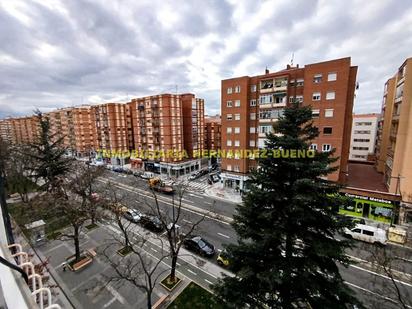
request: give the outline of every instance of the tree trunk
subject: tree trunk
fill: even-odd
[[[148,291],[147,294],[147,307],[148,309],[152,309],[151,294],[152,293]]]
[[[290,291],[291,286],[287,286],[283,291],[283,304],[285,309],[293,308],[292,303],[292,299]],[[290,235],[286,235],[285,254],[286,259],[288,260],[292,258],[293,243]],[[286,283],[287,281],[290,285],[290,275],[288,272],[286,275],[287,276]]]
[[[172,258],[171,267],[170,280],[171,282],[175,282],[176,278],[176,272],[177,258],[177,254],[173,254]]]
[[[79,228],[78,226],[74,226],[74,239],[75,253],[75,257],[76,261],[79,261],[80,259],[80,251],[79,234]]]

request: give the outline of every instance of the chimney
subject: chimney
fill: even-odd
[[[299,68],[299,64],[298,63],[296,67]]]
[[[287,64],[286,68],[288,71],[291,67],[289,64]]]
[[[265,73],[265,74],[269,74],[269,70],[266,66]]]

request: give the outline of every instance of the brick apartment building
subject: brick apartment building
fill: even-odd
[[[351,58],[344,58],[307,65],[303,68],[287,66],[285,70],[271,73],[267,69],[264,75],[237,77],[221,81],[222,149],[227,150],[251,150],[264,147],[265,134],[272,130],[272,126],[283,113],[283,109],[291,102],[296,100],[306,105],[311,105],[313,109],[314,124],[319,128],[320,134],[311,147],[320,151],[329,151],[336,148],[338,171],[328,176],[329,180],[344,182],[347,171],[347,164],[349,153],[353,103],[356,82],[357,66],[351,66]],[[256,160],[245,158],[223,158],[222,163],[222,178],[225,186],[243,189],[245,181],[250,170],[256,167]]]
[[[220,115],[215,115],[217,116],[212,116],[210,117],[206,116],[205,119],[205,124],[204,128],[205,132],[205,144],[204,148],[208,150],[216,150],[221,149],[221,119]]]
[[[377,125],[380,117],[379,114],[371,113],[373,114],[354,114],[353,119],[350,151],[349,160],[366,162],[369,161],[374,161],[375,143],[377,131]]]
[[[6,140],[8,140],[12,143],[18,144],[27,143],[31,143],[35,141],[38,135],[38,122],[36,116],[26,116],[28,117],[10,118],[2,120],[9,123],[3,127],[7,128],[7,134],[10,134]],[[4,132],[1,134],[5,134]]]
[[[160,155],[152,158],[145,156],[132,158],[132,164],[137,167],[142,167],[146,170],[168,175],[171,177],[177,177],[191,172],[200,168],[200,160],[193,160],[193,153],[203,149],[204,133],[204,101],[195,97],[193,94],[162,94],[134,99],[127,104],[129,128],[133,134],[128,138],[132,146],[130,150],[136,150],[145,153],[156,153]],[[173,155],[167,153],[169,150],[174,151]],[[184,150],[187,154],[187,157],[184,156]]]
[[[378,133],[376,149],[376,167],[377,171],[383,174],[383,180],[390,193],[400,194],[402,199],[401,206],[400,221],[407,221],[412,222],[412,163],[410,159],[412,151],[412,127],[410,124],[412,117],[412,58],[408,58],[404,62],[398,69],[394,76],[385,83],[382,107],[381,120],[378,127]]]

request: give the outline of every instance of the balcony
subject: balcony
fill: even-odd
[[[278,121],[278,119],[276,118],[266,118],[264,119],[259,119],[259,123],[273,123]]]
[[[43,286],[43,276],[35,272],[35,266],[32,262],[30,256],[22,250],[22,246],[19,244],[15,244],[7,246],[0,245],[0,256],[21,270],[27,276],[25,281],[20,273],[16,270],[8,266],[1,264],[0,269],[2,283],[0,287],[0,291],[3,295],[5,304],[0,303],[0,307],[11,308],[28,308],[61,309],[59,305],[52,302],[52,297],[51,290],[47,287]],[[1,215],[0,219],[3,220]]]
[[[403,96],[403,95],[400,96],[395,98],[394,103],[398,103],[402,102]]]

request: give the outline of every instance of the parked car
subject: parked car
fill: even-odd
[[[132,222],[136,223],[140,221],[143,215],[141,212],[135,209],[129,209],[123,213],[123,216],[128,220]]]
[[[142,177],[140,176],[144,173],[143,172],[139,171],[134,171],[133,174],[135,177]]]
[[[207,257],[211,257],[214,256],[215,252],[215,247],[206,240],[203,238],[199,236],[194,236],[190,238],[185,240],[184,243],[185,248],[191,251],[195,252],[199,254]]]
[[[150,179],[155,177],[154,173],[150,172],[145,172],[143,173],[139,176],[143,179]]]
[[[382,245],[386,245],[387,241],[387,238],[386,231],[380,228],[375,227],[362,224],[356,224],[355,228],[349,229],[346,228],[344,231],[344,234],[346,237],[355,239],[375,244]]]
[[[113,171],[119,173],[123,173],[124,171],[122,167],[121,167],[116,166],[112,168]]]
[[[154,232],[160,232],[164,229],[161,221],[158,217],[150,215],[143,215],[140,220],[140,221],[143,226],[144,227]]]
[[[197,179],[199,177],[198,173],[194,173],[192,174],[188,177],[188,179],[189,181]]]

